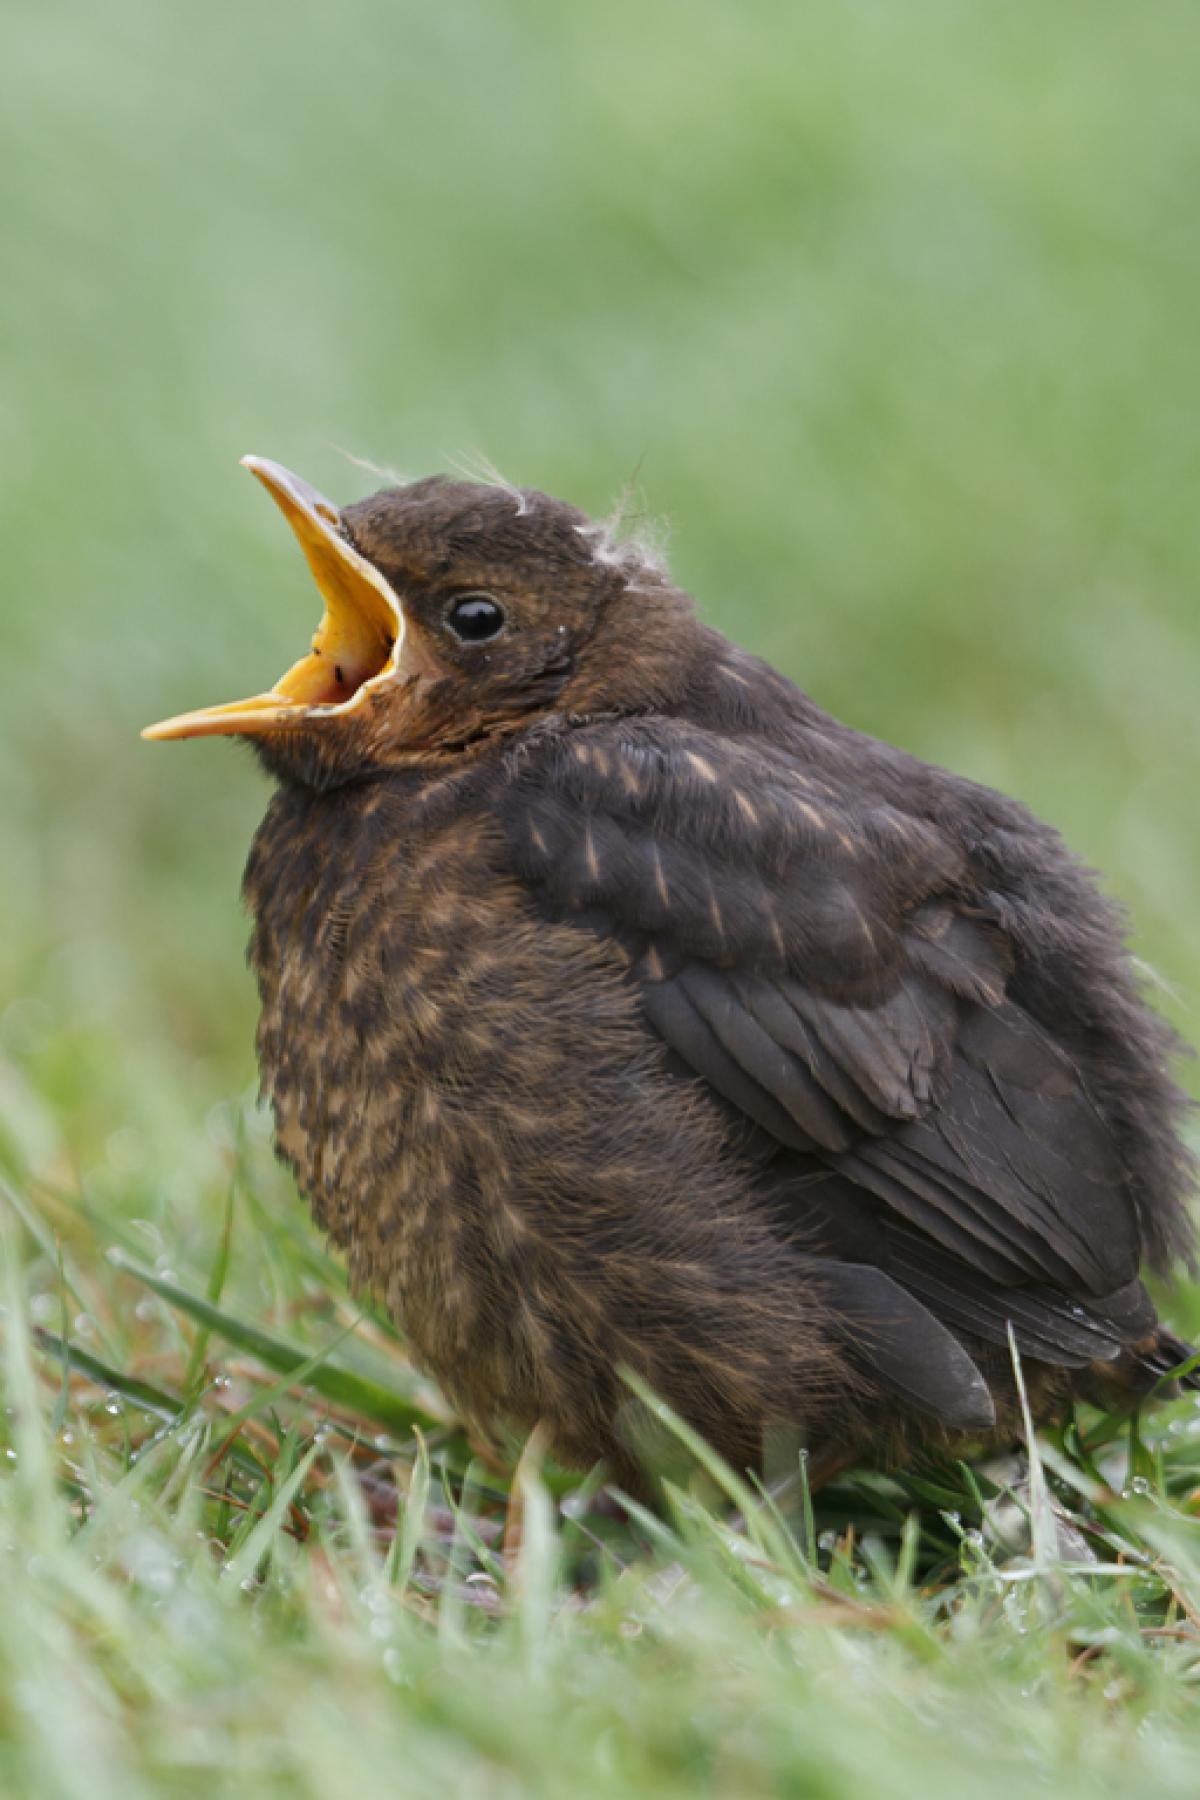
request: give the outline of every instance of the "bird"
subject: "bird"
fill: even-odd
[[[1118,911],[1057,832],[1020,803],[839,722],[781,673],[710,627],[646,541],[533,488],[438,475],[402,482],[341,509],[280,464],[245,457],[297,536],[325,608],[309,651],[266,691],[147,727],[147,738],[244,737],[276,784],[244,873],[261,1010],[256,1049],[278,1150],[360,1289],[389,1309],[420,1364],[486,1441],[535,1429],[563,1465],[605,1465],[631,1485],[645,1472],[647,1389],[736,1469],[759,1468],[779,1437],[806,1450],[816,1479],[865,1457],[883,1465],[939,1446],[988,1445],[1019,1432],[1022,1388],[1037,1420],[1058,1418],[1078,1397],[1129,1405],[1186,1365],[1190,1350],[1160,1322],[1142,1279],[1193,1258],[1185,1097],[1170,1072],[1180,1042],[1143,999]]]

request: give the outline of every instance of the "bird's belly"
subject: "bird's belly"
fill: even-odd
[[[546,1405],[549,1389],[577,1379],[580,1333],[560,1304],[567,1278],[558,1207],[564,1193],[580,1213],[591,1201],[597,1158],[572,1124],[575,1110],[589,1104],[585,1081],[564,1093],[564,1069],[583,1067],[583,1049],[612,1040],[612,1061],[623,1082],[643,1034],[612,958],[581,933],[564,934],[560,949],[518,885],[487,864],[478,828],[419,836],[375,862],[362,846],[375,815],[352,823],[325,808],[326,835],[309,838],[318,874],[301,904],[279,883],[260,901],[253,955],[263,1004],[257,1041],[264,1093],[273,1106],[277,1145],[321,1225],[347,1254],[354,1284],[372,1289],[402,1325],[417,1357],[470,1411],[532,1421]]]
[[[483,1420],[500,1412],[531,1424],[538,1415],[537,1355],[523,1323],[517,1210],[495,1194],[494,1167],[478,1166],[470,1151],[480,1134],[464,1127],[433,1086],[414,1083],[389,1094],[386,1107],[367,1083],[333,1096],[327,1087],[275,1093],[276,1135],[279,1152],[290,1163],[319,1223],[347,1253],[352,1285],[374,1292],[404,1329],[416,1360],[438,1380],[464,1410]],[[484,1210],[483,1193],[490,1193],[491,1216]]]
[[[375,1293],[401,1325],[419,1363],[436,1377],[463,1410],[482,1421],[501,1414],[530,1425],[551,1406],[552,1364],[562,1360],[529,1297],[555,1285],[545,1266],[554,1249],[530,1204],[530,1162],[544,1162],[536,1129],[522,1140],[521,1127],[537,1123],[523,1112],[519,1091],[472,1066],[471,1027],[455,994],[428,980],[410,988],[394,963],[387,969],[392,996],[382,1008],[340,983],[322,1003],[310,988],[306,993],[307,1029],[291,1035],[287,1054],[264,1060],[279,1156],[290,1165],[318,1223],[347,1254],[352,1284]],[[264,1018],[263,1036],[277,1042],[280,1034]],[[364,1005],[375,1021],[369,1031],[360,1028]]]

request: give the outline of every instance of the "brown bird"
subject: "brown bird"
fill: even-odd
[[[1160,1326],[1139,1275],[1189,1255],[1189,1159],[1177,1131],[1185,1101],[1166,1071],[1176,1041],[1139,997],[1117,914],[1053,830],[1016,802],[839,724],[780,674],[704,625],[656,560],[544,493],[432,477],[339,509],[277,464],[245,459],[294,527],[326,605],[311,651],[266,693],[152,726],[149,737],[247,736],[278,783],[245,872],[262,1013],[257,1046],[279,1150],[360,1283],[383,1297],[425,1365],[471,1419],[543,1425],[560,1459],[583,1466],[601,1457],[632,1480],[627,1365],[739,1467],[757,1463],[773,1430],[801,1432],[819,1463],[1012,1430],[1011,1327],[1042,1416],[1078,1393],[1143,1392],[1189,1353]]]

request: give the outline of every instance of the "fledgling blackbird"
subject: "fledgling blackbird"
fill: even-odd
[[[471,1419],[543,1425],[560,1459],[629,1471],[627,1365],[738,1467],[756,1463],[772,1430],[800,1431],[820,1465],[938,1438],[991,1437],[1013,1426],[1010,1324],[1042,1416],[1076,1393],[1142,1392],[1188,1354],[1160,1325],[1138,1274],[1188,1255],[1190,1162],[1177,1130],[1184,1103],[1166,1068],[1176,1042],[1139,996],[1116,913],[1054,831],[1016,802],[839,724],[780,674],[706,626],[657,562],[546,494],[435,477],[388,489],[341,511],[276,463],[246,458],[296,532],[326,605],[311,651],[266,693],[157,724],[146,736],[245,735],[278,783],[245,872],[262,1012],[257,1047],[280,1152],[352,1268],[401,1320],[414,1352]]]

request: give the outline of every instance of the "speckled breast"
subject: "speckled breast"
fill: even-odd
[[[472,1061],[486,1052],[469,1015],[491,956],[479,907],[482,891],[494,911],[497,875],[480,815],[454,804],[457,785],[400,778],[322,795],[286,788],[277,795],[255,840],[244,883],[256,922],[250,952],[263,1001],[257,1042],[264,1094],[274,1109],[277,1145],[322,1225],[349,1254],[353,1280],[374,1285],[401,1315],[427,1355],[444,1362],[446,1333],[469,1333],[475,1308],[461,1243],[472,1184],[471,1154],[477,1132],[452,1098],[471,1086]]]
[[[547,1389],[578,1356],[590,1322],[576,1317],[558,1345],[564,1260],[588,1255],[584,1236],[563,1221],[564,1195],[584,1205],[606,1173],[598,1135],[608,1087],[621,1108],[648,1055],[646,1034],[614,947],[537,915],[528,892],[506,869],[502,843],[483,793],[472,792],[470,778],[422,780],[394,777],[324,796],[286,788],[277,795],[255,839],[244,886],[256,922],[250,952],[263,1000],[258,1042],[263,1094],[274,1109],[277,1145],[322,1225],[348,1253],[353,1281],[372,1286],[403,1325],[417,1356],[471,1412],[533,1418],[553,1403]],[[589,1048],[591,1091],[564,1091],[564,1069],[578,1066]],[[599,1346],[607,1330],[599,1313],[591,1327]]]

